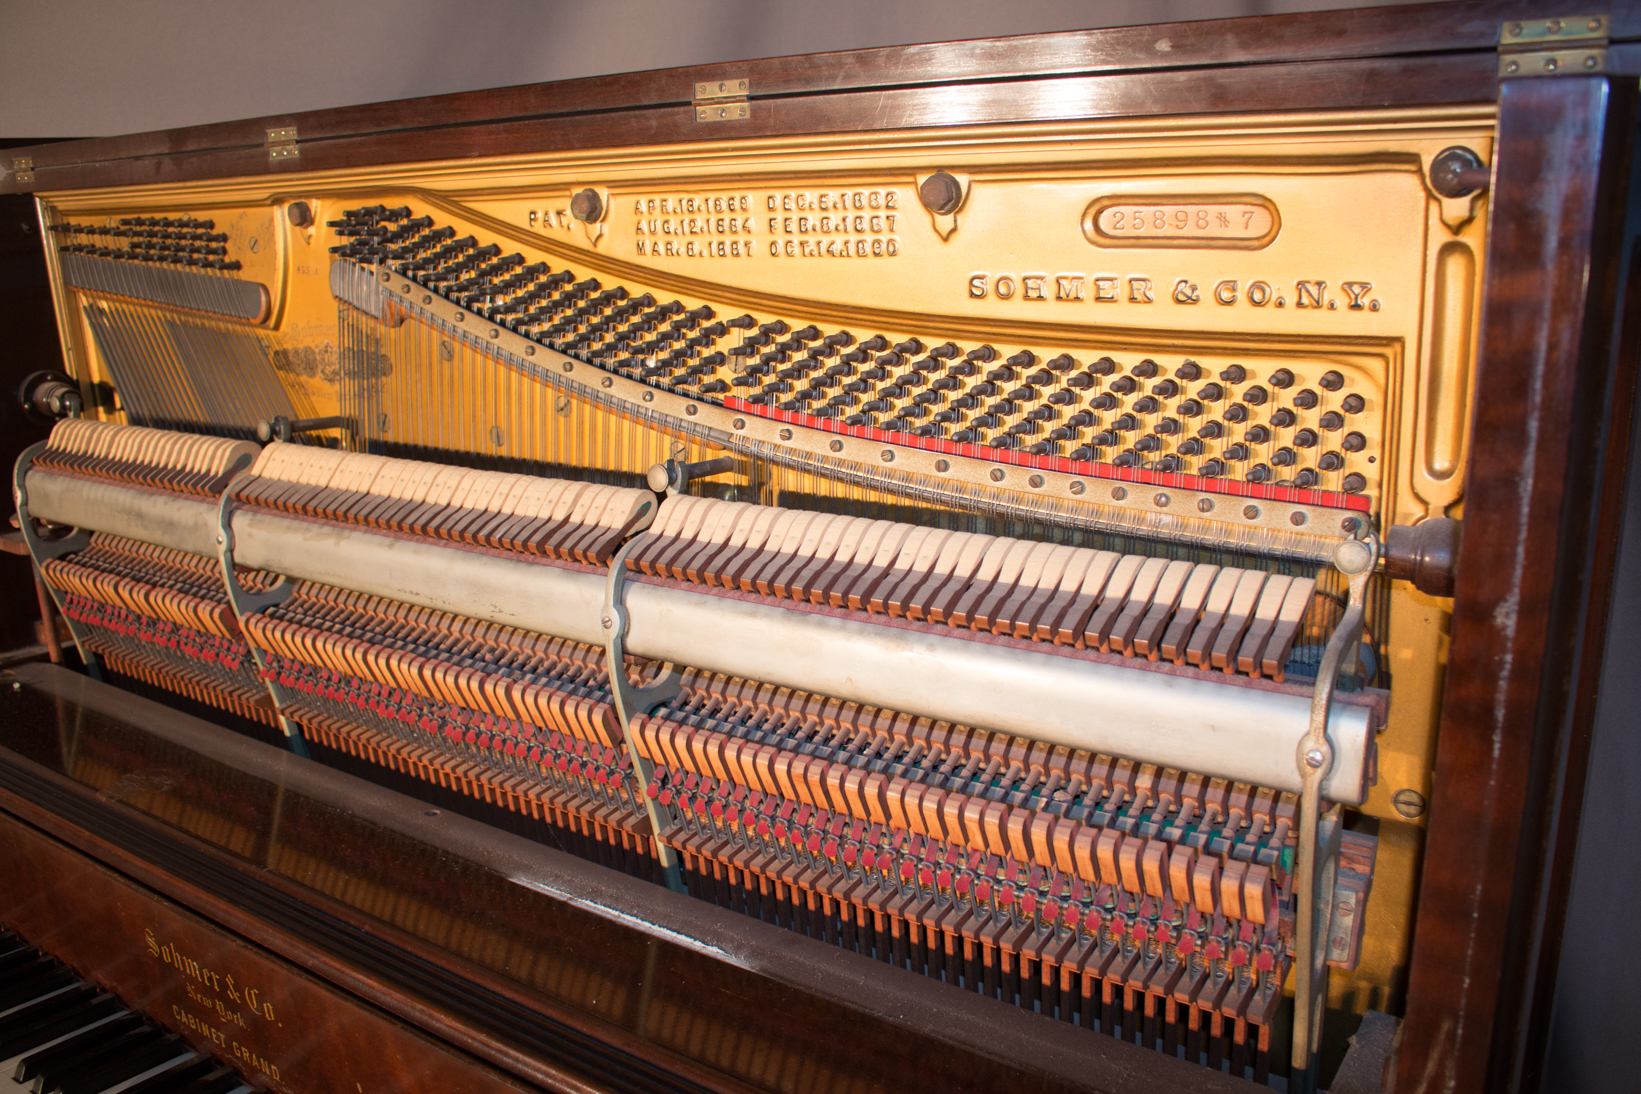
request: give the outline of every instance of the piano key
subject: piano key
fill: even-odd
[[[0,956],[0,978],[11,975],[13,970],[28,965],[50,960],[50,958],[35,947],[20,945]]]
[[[45,1042],[118,1009],[116,1001],[77,981],[65,987],[52,990],[6,1012],[0,1019],[0,1058],[9,1058],[38,1047]]]
[[[51,1094],[72,1087],[77,1090],[92,1077],[110,1068],[120,1069],[143,1059],[142,1052],[164,1042],[167,1034],[155,1026],[140,1024],[134,1028],[81,1048],[70,1057],[55,1059],[49,1064],[43,1064],[38,1073],[37,1086],[42,1094]],[[131,1068],[112,1080],[119,1083],[161,1061],[154,1060]],[[91,1089],[93,1094],[111,1084],[106,1082]],[[180,1044],[180,1038],[170,1034],[173,1045]],[[178,1053],[169,1050],[165,1059]]]
[[[143,1080],[162,1074],[174,1067],[200,1059],[199,1055],[191,1051],[179,1035],[156,1029],[156,1037],[139,1047],[134,1047],[78,1078],[65,1078],[57,1088],[62,1094],[122,1094]]]
[[[226,1066],[219,1066],[176,1089],[172,1094],[246,1094],[253,1089],[243,1082],[237,1072]]]
[[[37,997],[51,990],[72,983],[74,979],[70,973],[51,958],[43,956],[32,961],[17,966],[7,974],[0,988],[0,1011],[8,1010],[20,1003]]]
[[[149,1075],[135,1077],[137,1081],[118,1089],[118,1094],[178,1094],[188,1086],[210,1074],[220,1071],[222,1067],[211,1057],[191,1052],[175,1061],[167,1061]],[[112,1090],[106,1094],[116,1094]]]
[[[48,1046],[33,1051],[19,1060],[13,1073],[14,1081],[29,1082],[53,1068],[75,1059],[117,1036],[143,1026],[141,1015],[128,1011],[91,1026]]]

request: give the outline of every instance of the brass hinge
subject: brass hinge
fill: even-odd
[[[745,78],[696,82],[693,86],[694,93],[692,101],[698,122],[712,122],[747,119],[750,115],[749,92],[749,81]]]
[[[297,126],[267,129],[265,145],[267,146],[270,161],[275,161],[299,157]]]
[[[33,161],[31,157],[15,157],[12,162],[12,172],[15,176],[16,182],[23,184],[34,182],[35,178]]]
[[[1499,45],[1499,78],[1513,78],[1597,74],[1605,72],[1611,20],[1607,14],[1593,14],[1542,19],[1505,21],[1501,26]]]

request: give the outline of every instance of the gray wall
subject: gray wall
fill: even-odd
[[[1371,0],[756,0],[148,0],[0,0],[0,137],[101,136],[466,90],[676,66],[864,47],[1171,21],[1361,6]]]

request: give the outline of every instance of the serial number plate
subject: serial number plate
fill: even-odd
[[[1082,229],[1088,240],[1098,246],[1189,246],[1261,248],[1275,238],[1280,222],[1275,206],[1264,198],[1194,201],[1104,198],[1094,201],[1085,212]]]

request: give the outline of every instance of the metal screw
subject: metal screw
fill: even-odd
[[[1558,19],[1553,19],[1547,22],[1546,27],[1549,33],[1556,34],[1560,32],[1563,28],[1563,23]]]
[[[1296,526],[1303,526],[1307,521],[1307,517],[1304,512],[1296,511],[1290,514],[1290,523]]]
[[[1552,57],[1546,59],[1543,66],[1545,71],[1550,72],[1556,71],[1558,67],[1558,63],[1556,58]]]
[[[1590,55],[1585,58],[1583,64],[1584,68],[1591,70],[1595,69],[1599,63],[1598,58],[1594,55]]]
[[[685,410],[687,416],[696,416],[698,413],[698,408],[694,403],[686,405]]]
[[[606,377],[601,381],[601,386],[605,388],[609,388],[613,387],[613,377]]]
[[[1341,523],[1342,530],[1348,533],[1355,533],[1360,528],[1360,523],[1358,519],[1354,517],[1346,517]]]
[[[536,346],[526,346],[524,352],[527,357],[534,357],[536,350]]]
[[[1045,480],[1043,476],[1034,474],[1028,478],[1028,485],[1035,489],[1040,488],[1045,484]]]
[[[790,441],[793,436],[792,430],[788,428],[784,428],[779,431],[778,437],[783,441]]]
[[[1512,60],[1507,63],[1506,68],[1507,74],[1516,74],[1519,70],[1519,62]]]
[[[654,398],[654,391],[646,391],[643,396],[643,400],[646,402],[653,402]]]
[[[732,420],[732,426],[737,430],[743,430],[746,426],[746,419],[738,417]]]
[[[894,452],[890,449],[885,449],[880,452],[880,459],[885,463],[892,463],[895,458]]]
[[[613,628],[613,617],[606,615],[601,618],[601,624],[604,630],[608,630]]]
[[[1246,505],[1242,511],[1245,518],[1250,520],[1257,519],[1261,513],[1257,505]]]
[[[1598,31],[1601,26],[1601,18],[1591,18],[1586,25],[1588,30],[1592,31]]]
[[[829,448],[833,453],[842,452],[844,446],[842,440],[834,440],[830,442]]]
[[[950,467],[949,461],[942,459],[935,460],[934,469],[939,473],[944,473],[948,471]]]
[[[1071,494],[1080,496],[1085,492],[1086,486],[1082,481],[1074,481],[1069,484],[1069,490]]]
[[[22,691],[22,686],[20,682],[13,682],[12,687],[12,691]]]
[[[1313,769],[1320,769],[1324,764],[1326,757],[1322,750],[1318,749],[1313,749],[1306,752],[1304,758],[1307,765]]]
[[[1122,501],[1126,499],[1128,493],[1125,487],[1120,486],[1112,488],[1110,495],[1113,500],[1118,501]]]
[[[1153,504],[1159,508],[1164,508],[1168,506],[1171,500],[1169,494],[1160,492],[1153,496]]]
[[[1211,512],[1214,508],[1214,500],[1205,497],[1198,500],[1197,505],[1199,512],[1206,513]]]
[[[1393,796],[1392,803],[1399,815],[1409,820],[1418,818],[1424,813],[1427,807],[1427,802],[1423,794],[1407,787],[1396,792]]]

